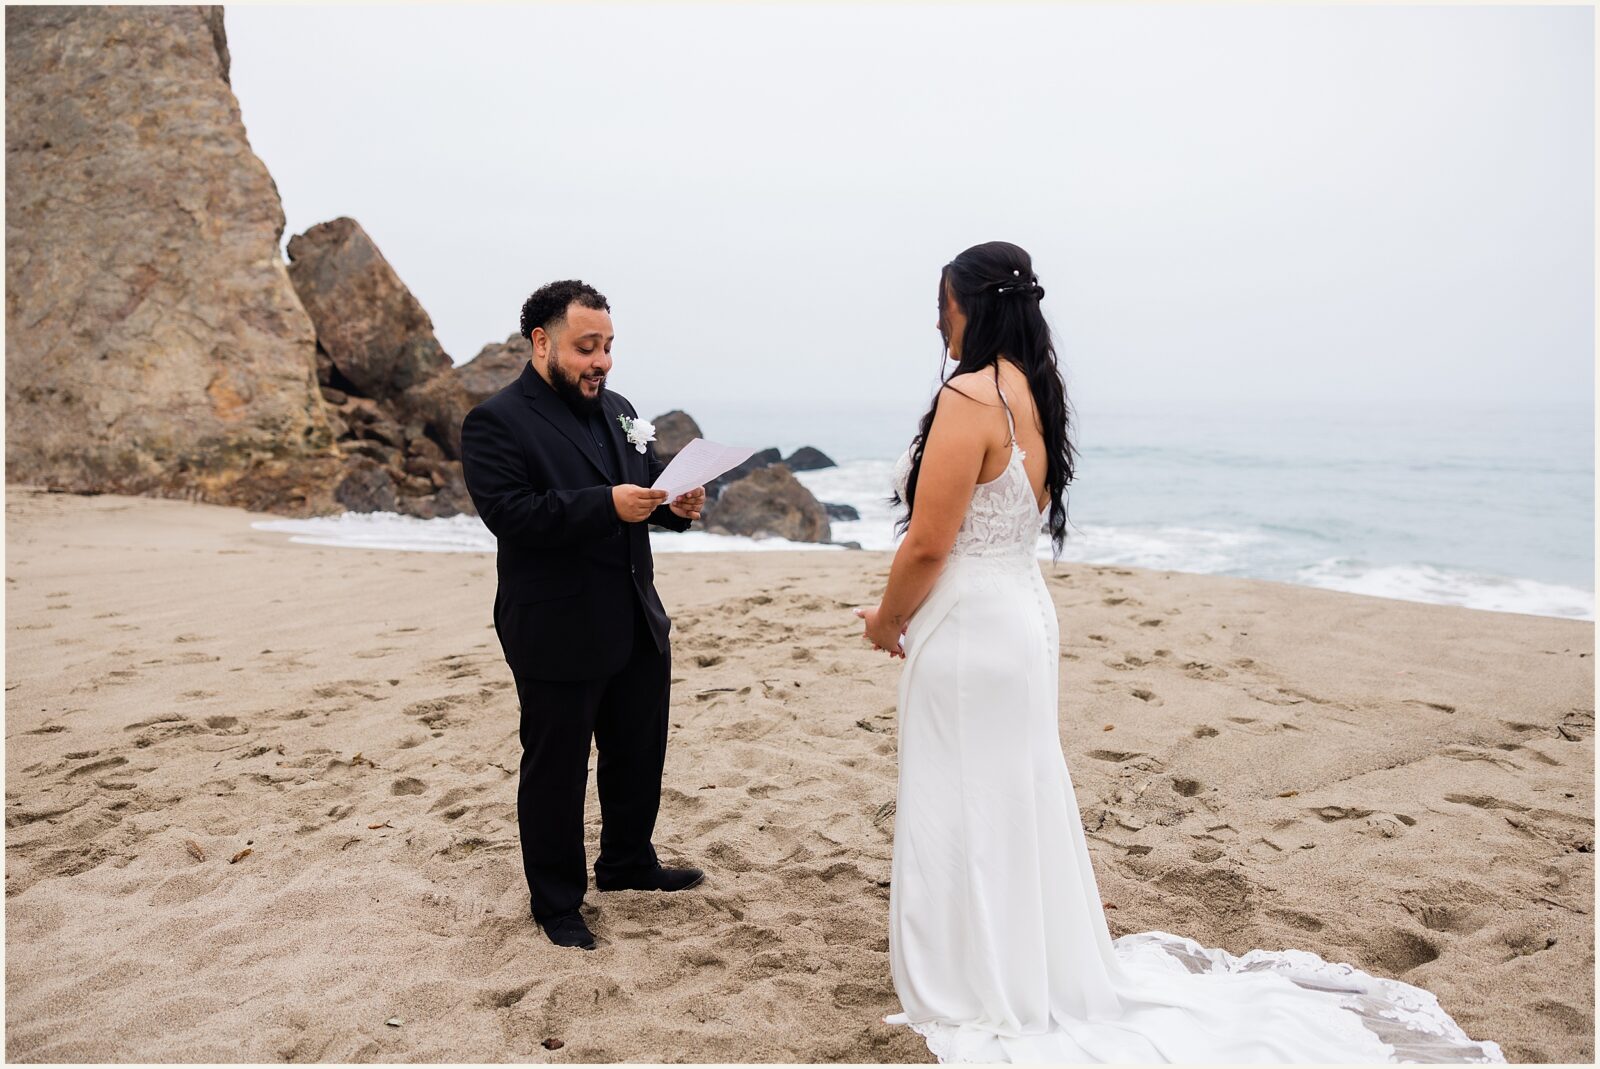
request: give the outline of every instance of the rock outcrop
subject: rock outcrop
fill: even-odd
[[[285,220],[272,178],[251,150],[231,88],[221,7],[7,7],[6,11],[6,479],[74,490],[179,495],[302,514],[335,508],[330,492],[341,465],[317,391],[314,333],[277,252]]]
[[[460,423],[470,408],[518,377],[531,353],[520,335],[487,346],[469,364],[453,369],[423,308],[355,219],[343,217],[319,224],[289,242],[290,264],[278,254],[285,219],[273,180],[251,150],[229,82],[229,59],[221,7],[15,7],[6,9],[7,479],[74,491],[176,495],[295,515],[380,510],[434,518],[472,510],[460,466]],[[819,541],[829,538],[828,514],[769,448],[708,487],[710,529]],[[669,459],[701,431],[688,415],[674,411],[656,419],[659,453]],[[831,462],[813,449],[790,459],[809,468]]]
[[[709,532],[765,537],[776,536],[796,541],[831,542],[830,523],[825,509],[782,463],[762,467],[725,487],[714,502],[707,506],[703,515],[704,527]]]
[[[292,238],[288,245],[290,279],[316,329],[317,341],[341,376],[364,396],[398,402],[407,390],[450,368],[452,363],[435,336],[430,318],[356,220],[341,217],[319,224]]]
[[[334,500],[350,511],[393,511],[426,519],[473,511],[459,462],[461,422],[477,399],[465,383],[485,382],[494,376],[496,360],[455,369],[434,335],[430,318],[356,220],[343,217],[315,226],[291,239],[289,274],[316,330],[318,376],[324,401],[330,406],[339,449],[352,459],[334,491]]]
[[[435,337],[431,319],[360,225],[353,218],[341,217],[314,226],[289,240],[289,276],[314,326],[329,385],[385,403],[402,423],[418,422],[453,458],[459,458],[459,428],[471,404],[450,370],[452,361]]]
[[[739,465],[708,483],[706,487],[708,502],[716,500],[729,487],[756,472],[781,462],[781,452],[775,448],[769,448],[756,453]]]
[[[454,369],[452,374],[464,391],[468,409],[485,400],[518,378],[532,356],[531,344],[519,334],[510,334],[503,343],[491,343],[483,347],[472,360]]]
[[[825,469],[837,466],[835,462],[820,450],[810,446],[802,446],[783,462],[792,471],[804,471]]]
[[[655,429],[654,447],[657,455],[664,463],[669,462],[692,440],[703,436],[698,424],[686,413],[680,410],[673,410],[656,417],[651,421]]]

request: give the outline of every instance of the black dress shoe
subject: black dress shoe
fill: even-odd
[[[594,950],[596,943],[592,933],[579,913],[574,911],[539,922],[553,944],[568,947],[578,947],[585,950]]]
[[[596,886],[601,892],[625,890],[678,891],[695,886],[703,880],[705,874],[697,868],[671,868],[658,866],[657,868],[639,875],[623,878],[616,882],[602,881],[596,876]]]

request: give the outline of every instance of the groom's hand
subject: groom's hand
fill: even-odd
[[[612,487],[613,504],[618,518],[625,522],[642,522],[648,518],[654,510],[666,500],[667,492],[631,484],[621,484]]]
[[[700,519],[705,500],[705,490],[703,486],[689,491],[673,500],[669,507],[672,512],[681,518],[692,520]]]

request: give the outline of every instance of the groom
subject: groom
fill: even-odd
[[[599,890],[682,890],[702,880],[700,869],[662,868],[650,842],[658,811],[668,724],[670,672],[669,621],[654,588],[647,523],[684,531],[698,517],[705,498],[703,486],[667,503],[665,492],[648,488],[663,468],[643,434],[626,426],[638,417],[629,401],[605,388],[614,337],[608,304],[600,292],[571,279],[541,286],[522,306],[521,331],[534,350],[519,379],[471,410],[462,426],[462,460],[466,483],[480,517],[497,538],[498,584],[493,621],[519,697],[522,754],[517,799],[519,834],[534,918],[556,945],[594,949],[593,935],[579,912],[587,886],[584,805],[591,737],[598,751],[597,780],[603,825],[594,879]]]

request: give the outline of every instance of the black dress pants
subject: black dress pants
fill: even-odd
[[[599,855],[594,866],[597,878],[612,882],[653,870],[659,864],[651,840],[658,812],[667,735],[670,692],[670,651],[658,652],[639,605],[632,605],[632,654],[615,675],[580,681],[550,681],[514,675],[521,707],[520,734],[522,748],[517,803],[522,856],[535,919],[542,921],[579,908],[588,884],[584,840],[584,807],[591,737],[598,753],[597,782],[602,821]]]

